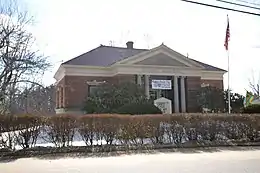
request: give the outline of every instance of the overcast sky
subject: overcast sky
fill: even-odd
[[[248,81],[254,74],[256,82],[259,80],[260,66],[260,48],[256,48],[260,43],[260,17],[217,9],[191,4],[176,0],[162,0],[158,1],[138,0],[125,1],[119,0],[97,0],[93,1],[87,0],[25,0],[31,15],[35,16],[35,24],[33,27],[33,32],[36,37],[39,48],[46,54],[55,65],[51,72],[46,73],[44,80],[46,85],[50,84],[54,82],[53,75],[59,66],[61,61],[66,61],[80,54],[88,51],[102,44],[107,45],[112,40],[115,46],[124,46],[128,40],[134,41],[134,48],[151,48],[160,45],[162,42],[172,49],[190,57],[197,60],[222,68],[227,70],[227,56],[224,46],[225,33],[227,22],[227,14],[229,14],[231,39],[230,44],[230,85],[233,90],[242,94],[246,94],[244,88],[248,88]],[[227,75],[225,75],[224,85],[227,89]]]

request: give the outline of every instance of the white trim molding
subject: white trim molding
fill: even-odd
[[[60,81],[61,80],[64,78],[65,74],[65,70],[64,66],[60,65],[60,66],[56,72],[54,76],[54,79],[56,79],[55,85],[57,85]]]
[[[204,80],[223,80],[223,75],[227,72],[223,71],[202,71],[201,79]]]
[[[55,79],[57,80],[56,84],[57,83],[65,76],[92,76],[111,77],[122,74],[147,75],[151,75],[172,76],[194,76],[201,77],[202,80],[223,80],[223,75],[226,73],[223,71],[208,71],[196,68],[189,67],[169,66],[161,66],[139,65],[125,65],[121,64],[123,65],[115,65],[112,69],[111,67],[103,68],[94,68],[85,66],[83,67],[75,65],[73,68],[71,65],[68,67],[64,66],[59,68],[58,72],[55,75]]]
[[[116,66],[115,68],[117,73],[115,74],[133,74],[148,75],[152,75],[171,76],[201,76],[201,71],[198,69],[181,67],[175,66],[177,67],[169,66],[157,66],[139,65],[123,65],[119,66]]]

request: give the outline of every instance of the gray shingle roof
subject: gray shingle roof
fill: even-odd
[[[88,52],[78,56],[70,60],[63,63],[63,64],[78,65],[100,66],[105,66],[103,67],[109,66],[114,63],[121,60],[148,50],[146,49],[133,49],[117,47],[105,46],[102,45]]]
[[[106,67],[111,65],[118,61],[122,60],[140,53],[146,51],[150,51],[147,49],[132,49],[120,47],[116,47],[100,45],[100,46],[96,48],[74,58],[63,63],[61,64],[76,65],[82,65],[95,66],[99,66]],[[225,70],[200,62],[196,60],[190,59],[202,65],[206,70],[217,71],[225,71]]]
[[[228,72],[225,70],[220,68],[207,64],[204,63],[193,59],[191,59],[191,60],[196,62],[203,66],[206,70],[213,71],[223,71]]]

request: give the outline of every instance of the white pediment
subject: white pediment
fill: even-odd
[[[128,65],[132,65],[151,66],[164,66],[183,67],[203,68],[205,68],[204,67],[197,63],[182,55],[177,52],[174,51],[163,44],[160,46],[152,49],[146,52],[143,52],[123,60],[116,63],[117,65],[121,64]]]
[[[140,65],[148,65],[165,66],[176,66],[185,67],[189,67],[188,65],[183,62],[181,62],[175,59],[164,53],[158,53],[143,60],[139,61],[133,64]]]

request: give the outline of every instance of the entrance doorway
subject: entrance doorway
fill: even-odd
[[[173,81],[173,76],[152,76],[151,75],[150,80],[172,80],[171,81],[172,88],[170,89],[165,90],[159,89],[152,89],[152,87],[150,84],[150,94],[151,98],[155,100],[156,99],[163,97],[172,101],[172,105],[174,101],[174,97],[173,93],[174,95],[173,88],[174,90]],[[151,81],[150,82],[151,85]]]

